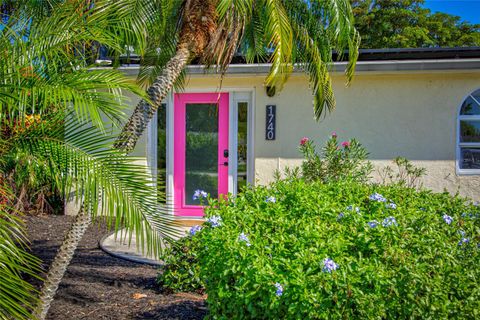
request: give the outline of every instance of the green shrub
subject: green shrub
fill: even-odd
[[[414,166],[409,160],[403,157],[396,157],[392,162],[396,165],[396,169],[393,169],[389,166],[387,166],[380,171],[381,184],[401,184],[407,187],[421,187],[422,185],[419,180],[423,176],[426,174],[426,168]]]
[[[447,318],[472,319],[480,317],[479,263],[480,209],[458,197],[407,188],[400,186],[373,186],[351,183],[307,183],[299,178],[277,182],[269,187],[258,187],[246,190],[236,198],[211,202],[205,213],[209,220],[200,231],[190,238],[198,255],[201,277],[207,285],[209,314],[211,318],[232,319],[248,318],[261,319],[338,319],[342,318],[375,319],[419,318],[442,319]]]
[[[359,182],[367,182],[373,169],[372,164],[367,159],[369,154],[366,150],[357,140],[353,139],[345,141],[340,144],[338,142],[336,133],[333,133],[322,149],[321,154],[317,154],[313,141],[305,137],[300,140],[300,150],[304,157],[301,169],[303,178],[309,181],[321,181],[326,183],[333,181],[349,180]]]
[[[204,292],[204,284],[200,276],[200,267],[198,263],[197,254],[198,249],[197,246],[199,244],[198,239],[191,236],[187,236],[178,240],[173,243],[166,249],[162,258],[165,264],[157,278],[157,283],[163,291],[170,292]]]

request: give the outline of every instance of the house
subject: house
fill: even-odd
[[[377,169],[390,165],[393,158],[401,156],[411,160],[414,165],[426,168],[427,173],[421,182],[425,187],[437,192],[445,190],[480,200],[480,47],[472,48],[444,48],[361,50],[353,83],[346,88],[343,72],[346,62],[336,62],[332,67],[333,87],[337,103],[337,109],[318,122],[313,119],[312,97],[307,78],[301,71],[293,73],[281,91],[264,87],[264,80],[270,66],[265,64],[232,63],[223,79],[217,73],[206,73],[200,65],[189,65],[186,88],[183,92],[171,94],[150,125],[147,133],[137,146],[135,154],[146,156],[152,171],[166,179],[167,206],[175,209],[172,213],[180,219],[202,218],[201,196],[203,191],[213,196],[230,192],[235,193],[245,184],[266,184],[273,180],[275,171],[301,164],[302,159],[298,149],[300,139],[305,135],[321,146],[334,130],[343,141],[355,137],[370,151],[370,159]],[[138,66],[124,66],[124,71],[133,77],[138,73]]]

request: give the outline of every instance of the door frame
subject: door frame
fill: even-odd
[[[221,91],[229,94],[229,149],[233,160],[229,166],[228,180],[229,182],[228,191],[233,194],[236,194],[236,181],[237,165],[236,161],[237,153],[237,131],[238,127],[237,114],[237,102],[248,102],[248,111],[247,168],[247,182],[254,185],[255,170],[254,151],[256,87],[247,88],[243,87],[222,87]],[[175,215],[174,200],[174,179],[173,175],[174,171],[174,93],[170,92],[167,97],[165,102],[167,107],[166,114],[167,139],[166,179],[166,203],[165,207],[170,214],[174,215],[176,219],[182,219],[186,218],[203,220],[203,218],[198,216],[181,216]],[[157,172],[157,113],[148,124],[147,145],[147,160],[152,174],[156,180]],[[203,88],[191,87],[181,92],[184,93],[218,93],[219,90]]]
[[[217,120],[218,126],[218,142],[216,162],[217,182],[217,188],[219,196],[228,194],[229,166],[228,161],[230,157],[224,155],[225,149],[228,152],[229,145],[228,140],[230,135],[229,116],[230,107],[229,102],[229,93],[221,92],[217,93],[176,93],[174,96],[174,108],[175,112],[174,119],[174,137],[175,141],[174,150],[174,205],[177,210],[176,215],[181,216],[203,216],[203,205],[191,205],[187,204],[186,193],[186,144],[186,113],[188,104],[218,104],[218,116]]]

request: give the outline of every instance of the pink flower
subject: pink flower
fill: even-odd
[[[300,145],[303,146],[310,140],[306,137],[303,137],[300,141]]]
[[[351,147],[350,146],[350,142],[349,141],[345,141],[340,144],[345,148]]]
[[[338,137],[337,136],[337,134],[335,131],[331,133],[331,136],[334,138]]]

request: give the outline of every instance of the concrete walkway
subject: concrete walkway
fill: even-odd
[[[157,266],[163,265],[163,261],[154,259],[154,257],[146,255],[141,253],[141,245],[138,251],[137,248],[137,241],[135,231],[132,235],[130,245],[128,236],[125,236],[125,230],[117,232],[117,237],[115,237],[115,233],[112,233],[106,236],[101,239],[99,244],[101,249],[111,255],[119,258],[135,262],[147,264]],[[181,226],[176,227],[178,230],[178,234],[183,235],[187,233],[190,228]]]

